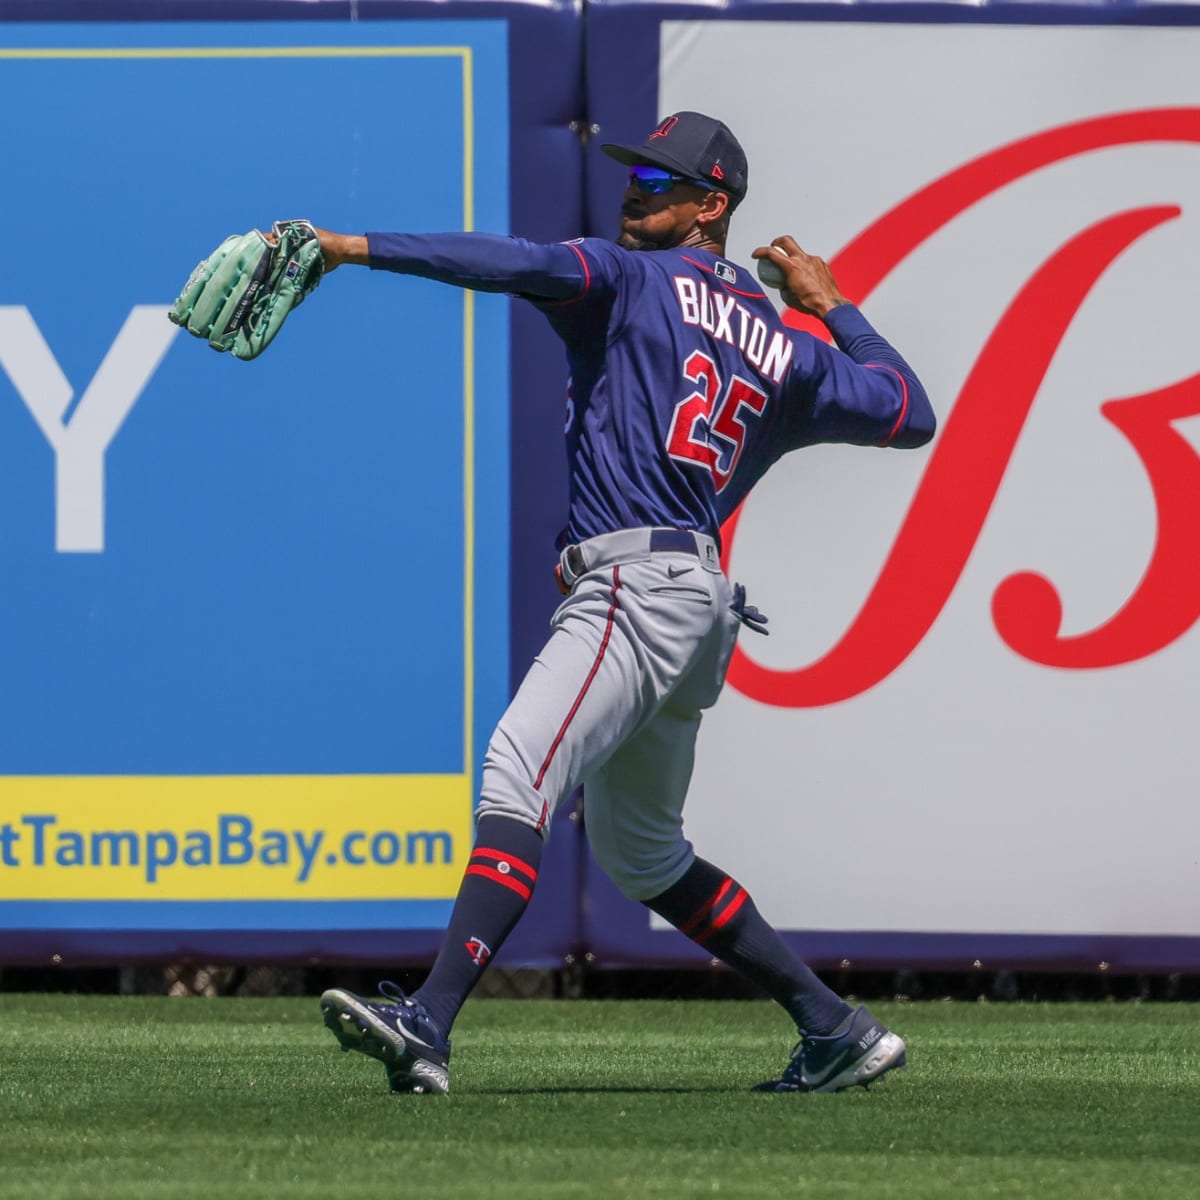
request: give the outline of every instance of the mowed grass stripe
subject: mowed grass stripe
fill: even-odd
[[[1195,1197],[1200,1189],[1200,1012],[1187,1004],[877,1004],[871,1008],[908,1040],[911,1066],[871,1088],[834,1096],[752,1095],[748,1086],[778,1073],[791,1046],[787,1020],[768,1002],[477,1001],[468,1006],[455,1033],[451,1098],[391,1096],[381,1066],[359,1055],[339,1055],[312,999],[189,999],[0,995],[0,1197],[350,1196],[358,1193],[496,1197],[880,1196]]]

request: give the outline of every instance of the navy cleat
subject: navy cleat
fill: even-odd
[[[334,988],[323,993],[320,1002],[325,1023],[337,1038],[343,1050],[357,1050],[384,1063],[391,1089],[396,1092],[449,1094],[448,1063],[452,1047],[420,1002],[407,997],[395,983],[384,981],[378,986],[384,1001],[367,1000],[345,990]]]
[[[906,1067],[906,1050],[904,1041],[874,1018],[865,1007],[860,1007],[832,1035],[820,1037],[805,1036],[797,1046],[781,1078],[758,1085],[752,1090],[770,1092],[836,1092],[855,1086],[866,1087],[892,1069]]]

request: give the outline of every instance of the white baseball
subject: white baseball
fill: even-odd
[[[770,258],[761,258],[756,260],[756,266],[758,278],[766,286],[778,289],[784,286],[786,279],[783,269]]]

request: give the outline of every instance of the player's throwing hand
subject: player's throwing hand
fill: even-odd
[[[803,313],[822,319],[831,309],[850,302],[841,292],[826,262],[821,258],[807,254],[790,235],[774,238],[769,246],[761,246],[752,251],[752,257],[757,260],[760,278],[771,286],[779,287],[785,303]]]

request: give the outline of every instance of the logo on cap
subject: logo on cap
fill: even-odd
[[[709,174],[715,179],[722,180],[725,178],[725,174],[718,161],[713,167]]]
[[[650,135],[650,140],[660,137],[666,137],[678,123],[679,118],[676,116],[671,116],[663,120],[663,121],[655,132]]]

